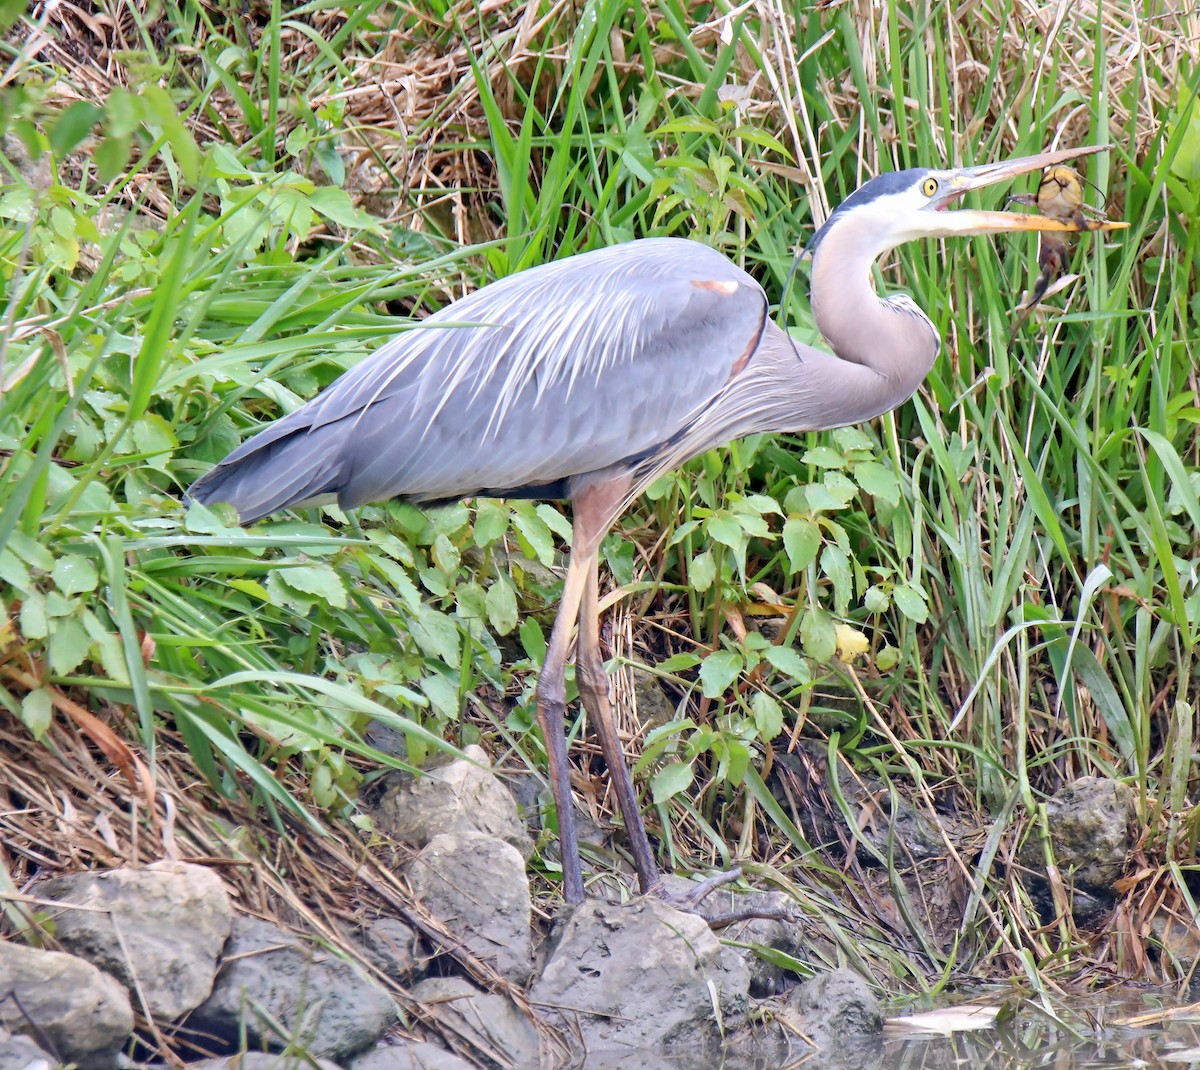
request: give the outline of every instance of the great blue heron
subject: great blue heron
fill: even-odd
[[[918,388],[938,354],[940,342],[931,320],[906,296],[877,297],[870,266],[884,252],[914,239],[1026,230],[1079,230],[1080,226],[1038,215],[948,208],[968,192],[1092,152],[1100,147],[1040,154],[973,168],[904,170],[870,180],[833,212],[811,242],[811,304],[816,323],[833,352],[797,344],[769,318],[767,297],[758,281],[717,252],[695,241],[673,238],[642,239],[531,268],[481,288],[403,332],[311,401],[252,437],[191,486],[195,500],[231,502],[246,524],[284,507],[336,502],[343,510],[390,497],[433,503],[475,496],[569,499],[573,507],[573,550],[537,690],[538,716],[547,747],[561,842],[565,898],[578,903],[585,894],[571,804],[565,738],[565,664],[574,625],[578,620],[577,682],[616,789],[642,892],[664,893],[615,726],[598,641],[598,550],[602,537],[632,498],[659,474],[710,448],[753,433],[810,431],[865,421],[899,406]],[[724,875],[703,883],[685,904],[692,908]]]

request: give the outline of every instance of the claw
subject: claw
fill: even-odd
[[[675,908],[701,917],[715,930],[734,923],[754,919],[776,920],[792,922],[800,920],[799,915],[789,910],[754,908],[724,912],[710,912],[699,909],[703,901],[716,890],[741,879],[742,869],[736,866],[729,870],[715,875],[695,885],[685,893],[671,892],[660,877],[650,889],[649,894]]]

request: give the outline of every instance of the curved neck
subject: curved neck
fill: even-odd
[[[812,265],[810,300],[815,322],[839,359],[872,369],[895,388],[896,405],[911,395],[925,378],[936,358],[941,344],[928,318],[908,300],[883,301],[874,291],[869,268],[881,251],[867,240],[861,249],[845,247],[856,240],[848,234],[834,249],[827,244],[817,248]],[[864,265],[856,271],[839,270],[839,263]]]

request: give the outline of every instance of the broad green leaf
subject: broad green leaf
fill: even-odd
[[[475,508],[475,526],[470,534],[476,546],[481,548],[503,539],[505,531],[509,531],[509,507],[500,501],[483,498]]]
[[[0,548],[0,581],[25,594],[30,591],[32,583],[28,570],[22,561],[8,548]]]
[[[720,650],[708,655],[700,666],[699,675],[704,696],[710,698],[722,697],[736,679],[743,666],[742,658],[737,652],[728,650]]]
[[[39,591],[31,590],[26,595],[22,602],[19,618],[21,632],[27,639],[45,639],[49,633],[49,617],[46,597]]]
[[[841,615],[846,613],[852,593],[852,576],[849,556],[837,545],[826,545],[820,556],[821,572],[833,582],[835,612]]]
[[[785,550],[787,554],[791,570],[794,574],[803,571],[815,558],[821,544],[821,532],[816,522],[807,517],[795,516],[788,519],[784,525],[782,535]]]
[[[893,506],[898,506],[900,499],[900,485],[893,472],[880,463],[872,461],[864,461],[856,464],[853,469],[853,476],[863,490]]]
[[[783,714],[782,707],[772,696],[765,692],[760,691],[755,693],[751,702],[751,707],[754,713],[755,723],[759,736],[766,742],[772,741],[782,731],[783,721]]]
[[[422,602],[408,622],[409,631],[425,656],[436,658],[451,668],[457,668],[461,657],[461,638],[459,629],[453,619]]]
[[[688,571],[688,583],[694,590],[702,592],[710,588],[716,576],[716,561],[711,551],[704,550],[693,558]]]
[[[741,523],[733,515],[726,511],[722,511],[715,514],[706,521],[705,526],[708,535],[716,541],[733,549],[737,549],[745,543],[746,533]]]
[[[806,610],[801,619],[800,636],[805,652],[815,660],[821,663],[827,663],[833,658],[836,651],[836,633],[833,621],[829,613],[824,609],[817,607]]]
[[[780,672],[800,682],[807,682],[810,677],[808,665],[802,655],[795,648],[786,646],[770,646],[763,651],[764,658],[771,666]]]
[[[673,673],[692,668],[701,663],[701,656],[688,652],[680,652],[656,664],[656,670],[665,673]]]
[[[846,463],[845,457],[839,452],[827,446],[819,446],[808,450],[801,457],[802,461],[820,468],[831,469],[842,469]]]
[[[66,595],[73,595],[96,590],[99,579],[97,569],[90,559],[78,554],[66,554],[59,558],[50,576],[59,590]]]
[[[533,507],[527,503],[521,503],[512,510],[512,521],[522,543],[543,565],[550,566],[554,564],[555,544],[554,536],[544,520],[533,511]]]
[[[486,603],[489,622],[494,630],[501,635],[507,635],[516,627],[518,620],[518,608],[514,589],[507,577],[500,575],[487,590]]]
[[[53,713],[53,703],[52,692],[47,687],[40,687],[27,693],[22,700],[20,717],[22,722],[35,738],[40,740],[51,724]]]
[[[662,767],[651,778],[652,797],[655,804],[662,804],[684,791],[690,786],[694,778],[693,766],[689,763],[673,762]]]
[[[60,676],[69,674],[74,670],[87,658],[91,645],[91,640],[82,622],[75,617],[60,619],[55,624],[47,644],[49,666],[52,673]]]
[[[892,598],[896,605],[905,616],[916,623],[924,623],[928,617],[928,609],[924,595],[919,589],[907,584],[896,585],[892,592]]]
[[[347,589],[341,575],[329,564],[313,564],[287,567],[279,570],[276,574],[286,586],[303,594],[315,596],[334,608],[343,609],[348,605]]]

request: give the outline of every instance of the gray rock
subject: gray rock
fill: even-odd
[[[474,1070],[473,1065],[456,1055],[432,1043],[412,1041],[402,1041],[398,1044],[378,1048],[360,1057],[350,1064],[349,1070]]]
[[[726,926],[719,933],[725,955],[734,954],[743,958],[749,971],[749,986],[751,997],[765,998],[782,992],[796,975],[787,969],[769,961],[750,947],[733,945],[757,945],[801,960],[805,951],[802,923],[798,920],[752,918]],[[782,911],[796,911],[796,903],[782,891],[735,895],[732,901],[713,902],[710,908],[735,911],[754,909]]]
[[[1132,832],[1135,815],[1135,795],[1128,785],[1108,778],[1084,776],[1062,787],[1046,804],[1047,821],[1054,858],[1064,879],[1074,878],[1075,883],[1094,892],[1112,894],[1114,883],[1123,875],[1126,858],[1133,845]],[[1044,869],[1044,857],[1036,837],[1031,837],[1022,852],[1022,861],[1036,871]]]
[[[631,670],[633,690],[638,719],[643,726],[654,727],[667,723],[674,719],[676,711],[675,706],[666,692],[659,678],[647,670],[632,665]]]
[[[59,1065],[59,1060],[51,1057],[27,1036],[10,1034],[6,1029],[0,1027],[0,1068],[7,1070],[54,1070]]]
[[[385,777],[386,789],[377,806],[376,823],[380,830],[417,847],[423,847],[438,834],[462,832],[481,832],[498,838],[514,846],[526,862],[532,856],[532,843],[519,819],[513,796],[488,767],[488,760],[481,748],[471,745],[463,751],[472,761],[457,759],[431,769],[419,776],[398,772]]]
[[[0,1026],[19,1034],[33,1033],[35,1025],[54,1047],[56,1055],[89,1070],[113,1067],[115,1056],[132,1034],[134,1022],[128,994],[117,980],[82,959],[64,953],[31,948],[11,942],[0,942]]]
[[[524,862],[517,850],[504,841],[476,832],[436,835],[412,862],[407,873],[414,895],[430,913],[446,927],[457,943],[493,965],[502,976],[521,986],[527,983],[532,973],[531,897]]]
[[[314,1061],[307,1057],[298,1055],[257,1052],[243,1052],[232,1056],[212,1058],[186,1064],[187,1070],[313,1070]],[[337,1063],[323,1059],[317,1059],[314,1064],[321,1070],[341,1070]]]
[[[494,1053],[492,1060],[502,1066],[535,1066],[539,1064],[539,1034],[533,1023],[509,1000],[502,996],[481,991],[463,978],[427,978],[411,990],[411,997],[420,1002],[433,1018],[472,1045],[477,1051]]]
[[[381,917],[364,925],[362,932],[362,944],[371,963],[385,975],[395,980],[410,981],[424,975],[425,962],[420,950],[419,940],[415,931],[404,922],[392,917]]]
[[[714,999],[719,1001],[723,1020],[729,1025],[748,1009],[749,968],[739,958],[723,958],[720,942],[703,919],[646,896],[624,906],[589,900],[576,907],[562,922],[546,967],[529,994],[532,1002],[569,1035],[577,1030],[589,1052],[618,1048],[656,1048],[673,1046],[715,1050],[721,1039]]]
[[[62,908],[53,913],[57,940],[69,951],[117,978],[132,993],[141,992],[152,1015],[170,1022],[199,1005],[211,992],[218,956],[231,931],[232,909],[222,881],[214,871],[201,866],[165,860],[145,867],[65,875],[37,885],[38,896],[58,902]]]
[[[882,1033],[883,1020],[878,1001],[870,988],[858,975],[847,969],[840,969],[809,978],[791,991],[786,1002],[786,1011],[798,1023],[801,1030],[821,1047],[830,1047],[842,1043],[848,1037],[874,1036]]]
[[[241,916],[236,920],[211,997],[190,1016],[188,1026],[235,1044],[244,1036],[251,1046],[283,1047],[290,1042],[298,1043],[313,1055],[337,1060],[371,1048],[397,1019],[397,1008],[387,993],[370,981],[357,967],[329,953],[315,948],[269,922]]]

